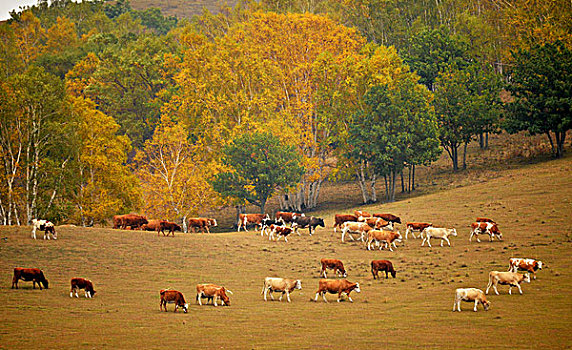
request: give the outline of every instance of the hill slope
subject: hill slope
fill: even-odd
[[[334,210],[319,212],[326,220],[327,227],[318,229],[317,234],[290,237],[289,242],[270,242],[255,232],[206,235],[179,234],[175,237],[158,237],[153,233],[91,228],[60,227],[58,241],[30,240],[28,227],[0,227],[0,256],[0,329],[2,348],[71,348],[79,345],[94,348],[276,348],[363,348],[372,346],[398,348],[413,347],[471,349],[476,348],[539,348],[558,349],[572,347],[570,290],[572,286],[570,259],[572,248],[570,214],[572,207],[572,156],[567,158],[500,172],[488,181],[409,199],[401,202],[359,208],[375,212],[392,212],[409,221],[431,221],[435,224],[457,228],[460,236],[452,238],[452,247],[442,247],[434,240],[433,248],[421,247],[420,240],[409,239],[393,251],[366,251],[361,243],[342,243],[331,228]],[[524,295],[507,295],[507,287],[500,287],[501,296],[490,295],[491,311],[472,313],[470,304],[464,304],[462,313],[451,313],[455,288],[464,287],[486,288],[488,272],[494,270],[506,271],[509,257],[533,257],[542,260],[549,267],[538,273],[538,280],[523,285]],[[360,282],[362,293],[353,295],[354,303],[335,303],[335,296],[329,295],[330,304],[311,302],[318,285],[319,258],[341,258],[348,270],[348,280]],[[260,293],[264,276],[301,277],[303,290],[292,293],[292,303],[264,302]],[[233,291],[230,308],[194,305],[194,285],[207,282],[220,283]],[[468,226],[475,216],[489,216],[499,221],[505,242],[468,243]],[[19,290],[10,289],[12,268],[16,266],[42,268],[50,282],[49,290],[32,290],[30,283],[22,282]],[[159,311],[159,290],[168,287],[182,291],[190,305],[188,314]],[[69,280],[73,277],[87,277],[94,282],[97,293],[93,300],[69,299]],[[396,279],[373,281],[368,266],[372,259],[390,259],[398,270]]]
[[[237,1],[225,1],[227,2],[212,0],[197,0],[193,1],[181,0],[130,0],[130,3],[133,8],[137,10],[144,10],[148,8],[155,7],[160,8],[165,16],[174,16],[178,18],[190,18],[195,15],[201,14],[205,8],[214,13],[219,12],[221,5],[226,3],[228,6],[233,7]]]

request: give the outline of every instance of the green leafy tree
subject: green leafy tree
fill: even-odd
[[[511,75],[511,82],[508,88],[513,97],[513,101],[507,105],[508,113],[506,124],[507,131],[512,132],[526,130],[531,134],[546,134],[550,142],[554,156],[558,158],[563,157],[566,132],[572,128],[572,115],[571,111],[572,99],[572,51],[561,42],[557,42],[534,47],[529,50],[520,50],[514,54],[515,65]]]
[[[224,148],[222,162],[230,170],[219,173],[212,182],[214,189],[224,197],[237,199],[242,204],[249,203],[260,207],[263,214],[268,199],[279,189],[285,189],[295,186],[300,180],[304,172],[302,165],[302,158],[293,146],[283,145],[278,138],[266,133],[252,133],[238,137],[230,144]]]

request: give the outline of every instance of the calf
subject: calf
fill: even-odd
[[[294,229],[290,227],[285,226],[271,225],[270,227],[269,240],[273,239],[275,234],[277,235],[276,241],[277,241],[281,238],[279,237],[284,237],[285,241],[288,242],[287,240],[287,236],[294,232]]]
[[[304,228],[308,227],[309,231],[309,235],[311,236],[315,230],[317,226],[325,227],[324,219],[312,216],[310,217],[295,217],[293,220],[293,224],[297,224],[296,231],[300,228]]]
[[[372,260],[371,263],[371,271],[374,279],[379,279],[378,272],[380,271],[384,271],[386,275],[386,279],[388,279],[388,274],[391,273],[392,277],[395,278],[396,276],[396,272],[394,269],[392,262],[391,262],[387,260]]]
[[[57,234],[55,230],[55,227],[53,223],[47,220],[38,219],[34,219],[32,220],[33,230],[31,236],[34,239],[36,239],[36,230],[44,231],[44,235],[43,237],[44,241],[46,238],[46,236],[49,241],[51,235],[54,240],[58,239],[57,238]]]
[[[341,237],[341,241],[344,242],[344,238],[346,234],[351,233],[356,233],[360,234],[360,239],[363,243],[365,235],[373,228],[365,222],[344,222],[341,226],[341,230],[342,232]],[[349,235],[352,241],[354,240],[353,236]]]
[[[344,279],[345,280],[320,279],[319,284],[319,288],[316,294],[314,301],[317,301],[319,295],[322,295],[323,299],[326,303],[328,302],[325,296],[327,292],[328,293],[333,294],[338,294],[337,302],[340,302],[342,294],[346,294],[350,302],[353,302],[349,294],[354,290],[358,293],[362,292],[361,291],[358,283],[352,283]]]
[[[507,271],[516,272],[519,270],[527,271],[533,274],[533,278],[536,279],[536,270],[542,270],[543,265],[542,261],[532,259],[518,258],[509,258],[509,270]]]
[[[374,230],[368,231],[368,236],[366,244],[368,250],[371,250],[371,243],[376,242],[380,243],[380,251],[383,246],[381,243],[385,243],[386,246],[388,246],[390,251],[393,251],[392,245],[396,247],[395,241],[402,242],[402,237],[399,231]]]
[[[47,289],[49,284],[43,273],[44,272],[37,268],[24,268],[16,267],[13,272],[14,274],[13,276],[12,287],[18,289],[18,282],[20,279],[24,281],[33,281],[33,289],[35,289],[36,282],[38,285],[41,291],[42,290],[42,286]]]
[[[419,237],[423,238],[423,232],[427,227],[431,227],[433,223],[415,222],[407,222],[406,224],[405,239],[409,238],[408,237],[408,233],[412,234],[413,238],[416,238],[413,232],[416,231],[420,232],[420,233]]]
[[[471,224],[471,229],[469,241],[471,242],[473,236],[476,236],[477,242],[480,242],[480,239],[478,237],[479,234],[489,234],[489,240],[492,241],[496,235],[498,239],[502,241],[502,234],[498,228],[497,224],[489,222],[476,222]]]
[[[197,293],[196,297],[196,301],[198,301],[199,305],[202,305],[202,298],[212,299],[215,307],[218,306],[217,301],[220,298],[223,306],[230,306],[230,300],[226,293],[233,294],[232,292],[224,287],[213,284],[197,284],[196,289]]]
[[[172,290],[166,289],[168,290],[160,290],[160,309],[162,312],[164,306],[165,313],[167,310],[166,303],[174,303],[175,305],[174,312],[176,312],[178,307],[182,307],[184,312],[187,313],[188,309],[188,305],[185,300],[183,295],[180,291]]]
[[[424,230],[425,234],[423,241],[421,246],[423,246],[426,241],[431,248],[430,240],[432,237],[441,239],[441,248],[443,245],[443,241],[447,241],[448,245],[451,246],[450,241],[448,238],[449,235],[458,236],[455,228],[451,229],[443,228],[439,228],[429,227]]]
[[[349,214],[348,215],[344,214],[335,214],[334,222],[334,232],[338,232],[336,230],[337,227],[341,227],[342,224],[349,221],[353,222],[357,222],[358,218],[357,216]]]
[[[474,301],[474,311],[477,312],[477,306],[479,302],[483,305],[485,312],[490,308],[490,302],[486,300],[485,295],[482,290],[475,288],[460,288],[456,290],[455,295],[455,299],[453,309],[453,313],[457,307],[457,311],[461,312],[461,301],[472,302]]]
[[[321,271],[320,275],[324,276],[324,278],[327,278],[326,271],[326,269],[333,269],[335,274],[336,273],[338,272],[341,273],[344,278],[347,277],[347,273],[345,269],[344,268],[342,261],[337,259],[321,259]]]
[[[72,278],[71,281],[70,297],[73,297],[74,291],[75,293],[76,298],[79,298],[78,293],[79,289],[84,289],[86,299],[87,298],[92,298],[96,291],[94,290],[93,283],[89,280],[82,278]]]
[[[238,227],[237,232],[239,232],[241,227],[243,227],[246,232],[247,230],[248,232],[247,227],[248,224],[262,226],[262,220],[265,218],[269,218],[269,214],[239,214],[239,216]]]
[[[497,284],[505,285],[509,285],[509,294],[511,294],[511,290],[513,286],[518,287],[520,294],[523,294],[520,284],[523,282],[530,283],[530,275],[525,273],[525,275],[512,272],[507,272],[491,271],[489,274],[489,282],[485,293],[488,294],[490,288],[492,285],[496,293],[498,296]]]
[[[385,220],[393,223],[397,223],[401,224],[401,220],[400,217],[397,216],[392,214],[386,213],[374,213],[373,216],[375,217],[379,217]]]
[[[290,297],[291,292],[296,289],[301,290],[301,281],[299,280],[288,279],[271,277],[266,277],[264,281],[262,292],[261,294],[264,294],[264,300],[267,301],[267,292],[270,292],[270,296],[273,301],[274,299],[272,292],[282,292],[279,301],[281,301],[284,294],[286,294],[288,302],[291,302]]]
[[[177,231],[182,231],[182,230],[181,226],[173,222],[165,221],[166,220],[161,220],[159,225],[159,229],[157,231],[158,237],[160,232],[164,235],[162,236],[168,236],[170,233],[174,238],[174,232]],[[167,234],[165,234],[165,230],[168,230]]]

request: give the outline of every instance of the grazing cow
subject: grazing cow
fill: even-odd
[[[479,302],[483,305],[484,310],[487,311],[490,307],[490,302],[486,300],[485,295],[482,290],[475,288],[457,288],[455,294],[455,299],[453,309],[453,313],[457,307],[457,311],[461,312],[461,301],[472,302],[474,301],[474,311],[477,312],[477,306]]]
[[[177,231],[182,231],[182,230],[181,226],[173,222],[166,221],[161,219],[159,228],[157,231],[158,237],[160,232],[164,235],[162,236],[168,236],[170,233],[174,238],[174,232]],[[165,234],[165,230],[168,230],[167,234]]]
[[[278,211],[275,215],[275,220],[279,221],[281,220],[285,224],[291,224],[296,219],[294,218],[305,217],[305,213],[287,212]]]
[[[502,234],[498,228],[497,223],[485,222],[476,222],[471,224],[471,229],[469,241],[471,242],[473,236],[475,236],[478,243],[480,240],[478,237],[479,234],[489,234],[489,240],[492,241],[495,236],[502,241]]]
[[[356,233],[360,234],[360,239],[363,243],[365,235],[373,228],[365,222],[344,222],[341,226],[341,241],[344,242],[344,238],[346,234],[351,233]],[[354,239],[351,234],[349,236],[353,242]]]
[[[397,223],[401,224],[401,220],[400,217],[397,216],[392,214],[386,213],[375,213],[374,212],[373,217],[379,217],[389,222],[393,223]]]
[[[214,227],[218,226],[216,219],[208,218],[192,218],[188,220],[188,224],[189,230],[190,232],[195,233],[195,229],[200,229],[201,233],[204,233],[205,231],[210,234],[210,226]]]
[[[217,301],[220,298],[223,306],[230,306],[230,300],[226,293],[233,294],[232,292],[224,287],[213,284],[197,284],[196,289],[197,293],[196,297],[196,301],[198,301],[199,305],[202,305],[201,298],[208,298],[209,300],[213,300],[214,307],[218,306]]]
[[[315,230],[317,226],[325,227],[325,224],[323,219],[318,217],[310,216],[312,217],[296,217],[293,219],[293,223],[297,224],[296,231],[300,228],[304,228],[308,227],[309,231],[309,235],[311,236]]]
[[[71,281],[70,297],[73,297],[74,291],[75,293],[76,298],[80,298],[79,297],[78,293],[80,289],[84,289],[86,299],[87,298],[92,298],[96,291],[94,290],[93,283],[89,280],[82,278],[72,278]]]
[[[431,227],[433,223],[413,222],[407,222],[406,224],[405,239],[408,239],[408,233],[412,234],[413,238],[416,238],[413,232],[416,231],[420,232],[419,238],[423,238],[423,232],[427,227]]]
[[[57,238],[57,234],[55,230],[55,227],[53,223],[47,220],[38,219],[34,219],[32,220],[33,230],[31,236],[34,239],[36,239],[36,230],[44,231],[44,235],[43,237],[44,241],[46,238],[46,236],[49,241],[51,235],[54,240],[58,239]]]
[[[357,216],[350,214],[335,214],[335,219],[334,217],[335,222],[334,227],[334,232],[338,232],[336,230],[337,227],[341,227],[342,224],[349,221],[353,222],[357,222],[358,218]]]
[[[142,230],[149,231],[159,231],[160,229],[160,220],[149,220],[147,224],[143,224],[141,227]]]
[[[174,312],[176,312],[178,307],[182,307],[184,312],[187,313],[188,309],[188,305],[185,300],[183,295],[180,291],[166,289],[160,291],[160,310],[162,311],[164,306],[165,313],[167,310],[166,303],[174,303],[175,305]]]
[[[491,271],[489,274],[489,282],[485,293],[488,294],[490,287],[493,286],[496,294],[499,295],[497,288],[497,284],[505,285],[509,285],[509,294],[511,294],[511,290],[513,286],[518,287],[520,294],[523,294],[520,284],[523,282],[530,283],[530,276],[527,272],[525,275],[513,272],[507,272]]]
[[[497,223],[493,220],[489,218],[483,217],[477,217],[475,221],[478,222],[489,222],[495,224]]]
[[[264,218],[261,223],[261,236],[265,235],[264,234],[268,235],[269,233],[269,229],[271,225],[276,225],[281,226],[285,225],[284,221],[282,219],[278,219]]]
[[[327,278],[326,271],[326,269],[333,269],[335,274],[338,272],[342,274],[342,277],[347,277],[347,273],[345,269],[344,268],[342,261],[337,259],[327,259],[323,258],[325,259],[321,259],[321,271],[320,275],[325,277],[323,278]]]
[[[291,292],[296,289],[301,290],[301,281],[299,280],[288,279],[272,277],[266,277],[264,281],[262,292],[261,294],[264,294],[264,300],[267,301],[267,293],[270,292],[270,296],[273,301],[274,299],[272,292],[282,292],[279,301],[281,301],[284,294],[286,294],[288,302],[291,302],[290,295]]]
[[[126,214],[124,215],[117,215],[113,217],[113,222],[114,224],[113,228],[127,229],[128,226],[132,229],[137,229],[141,228],[145,224],[149,223],[146,217],[144,216],[133,214]]]
[[[449,235],[458,236],[455,228],[451,229],[443,228],[439,228],[429,227],[424,230],[425,234],[423,241],[421,246],[423,246],[426,241],[431,248],[430,240],[432,237],[441,239],[441,248],[443,245],[443,241],[447,242],[449,246],[451,246],[450,242],[448,238]]]
[[[285,237],[284,238],[287,243],[287,236],[294,232],[295,229],[291,228],[291,227],[275,225],[271,225],[270,227],[269,240],[273,239],[275,234],[276,234],[276,241],[278,241],[281,237]]]
[[[385,243],[386,246],[388,246],[390,251],[393,251],[392,245],[396,248],[395,241],[402,242],[402,237],[399,231],[375,230],[372,229],[368,232],[368,236],[366,244],[368,250],[371,250],[371,244],[375,241],[380,244],[380,251],[383,246],[381,243]]]
[[[379,279],[378,272],[380,271],[384,271],[386,275],[386,279],[388,279],[388,273],[392,273],[391,274],[394,279],[396,276],[396,272],[394,269],[392,262],[391,262],[387,260],[372,260],[371,263],[371,271],[374,279]]]
[[[25,268],[15,267],[13,273],[14,273],[13,277],[12,286],[11,288],[15,288],[18,289],[18,282],[20,279],[24,281],[33,281],[33,288],[34,290],[37,283],[41,291],[42,290],[42,286],[48,290],[48,281],[45,277],[42,270],[35,268]]]
[[[239,232],[241,227],[243,227],[245,231],[249,231],[247,229],[247,225],[249,224],[258,225],[262,227],[262,220],[265,218],[269,218],[269,214],[239,214],[239,216],[238,227],[237,232]]]
[[[380,218],[370,217],[372,218],[365,218],[364,222],[368,224],[371,228],[378,229],[382,229],[393,230],[393,224]]]
[[[356,221],[362,222],[366,220],[366,218],[369,218],[373,216],[369,213],[365,211],[356,210],[355,212],[354,210],[354,215],[358,218]]]
[[[533,279],[536,279],[536,270],[542,270],[543,265],[542,261],[532,259],[522,258],[509,258],[509,270],[507,271],[516,272],[519,270],[527,271],[533,274]]]
[[[350,302],[354,302],[353,301],[350,296],[350,293],[355,290],[357,294],[361,292],[359,285],[359,283],[352,283],[344,279],[345,280],[320,279],[319,284],[319,288],[316,294],[314,301],[317,301],[319,295],[321,294],[323,298],[326,303],[328,302],[325,296],[327,292],[328,293],[333,294],[338,294],[337,302],[340,302],[342,294],[346,294]]]

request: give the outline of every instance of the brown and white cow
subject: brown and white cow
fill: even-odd
[[[275,215],[275,220],[280,221],[281,221],[285,224],[290,224],[297,218],[301,217],[305,217],[305,213],[287,212],[278,211]]]
[[[423,236],[423,232],[427,227],[431,227],[433,223],[419,222],[407,222],[406,224],[405,239],[408,239],[408,233],[412,234],[413,238],[416,238],[413,232],[415,231],[420,232],[420,233],[419,237],[422,238]]]
[[[520,294],[523,294],[520,284],[523,282],[530,283],[530,276],[528,273],[523,275],[518,273],[512,272],[507,272],[491,271],[489,274],[489,282],[485,293],[488,294],[490,287],[493,286],[496,294],[499,295],[497,288],[497,284],[505,285],[509,285],[509,294],[511,294],[512,287],[514,286],[518,287]]]
[[[393,223],[397,223],[401,224],[401,220],[400,217],[397,216],[389,213],[374,213],[373,216],[375,217],[379,217],[389,222]]]
[[[483,217],[477,217],[475,221],[478,222],[489,222],[495,224],[497,223],[493,220],[489,218]]]
[[[288,279],[273,277],[266,277],[264,281],[262,292],[261,294],[264,294],[264,300],[267,301],[267,293],[270,292],[270,296],[273,301],[274,299],[272,292],[280,292],[282,293],[279,299],[280,302],[285,293],[286,294],[288,302],[291,302],[290,293],[296,289],[301,290],[301,280]]]
[[[487,311],[490,307],[490,302],[486,299],[485,295],[482,290],[475,288],[458,288],[455,292],[455,299],[453,308],[453,312],[457,311],[461,312],[461,301],[474,302],[474,311],[477,312],[477,306],[479,302],[483,305],[484,310]]]
[[[201,233],[204,233],[205,231],[210,234],[210,226],[214,227],[218,226],[216,219],[208,218],[192,218],[188,220],[188,222],[189,232],[194,233],[195,233],[195,229],[200,229]]]
[[[382,248],[384,242],[386,247],[389,247],[389,251],[393,251],[392,246],[396,247],[395,242],[402,242],[402,237],[399,231],[375,230],[371,229],[368,233],[366,244],[368,250],[371,250],[371,245],[374,241],[380,244],[380,251]]]
[[[93,284],[90,280],[82,278],[76,278],[71,278],[71,282],[70,297],[73,297],[74,291],[75,293],[76,298],[80,298],[79,297],[78,293],[80,289],[84,289],[85,297],[88,298],[92,298],[93,296],[96,292],[94,289]]]
[[[320,294],[322,295],[323,299],[326,303],[328,302],[325,296],[327,292],[328,293],[333,294],[338,294],[337,302],[340,302],[342,293],[347,295],[349,302],[353,302],[350,296],[350,293],[355,290],[357,294],[361,292],[360,288],[359,283],[353,283],[346,280],[320,279],[319,283],[319,287],[315,297],[313,301],[317,301]]]
[[[338,272],[341,273],[343,277],[347,277],[347,273],[345,269],[344,268],[342,261],[337,259],[327,259],[323,258],[325,259],[321,259],[321,271],[320,275],[325,277],[323,278],[327,278],[326,271],[326,269],[333,269],[335,274],[336,273]]]
[[[426,241],[431,248],[430,238],[437,238],[441,239],[441,248],[443,245],[443,241],[447,242],[450,247],[451,245],[449,238],[448,240],[448,235],[457,236],[456,228],[451,229],[443,228],[428,227],[424,230],[425,234],[421,247],[422,245],[423,247]]]
[[[182,230],[181,226],[173,222],[165,221],[166,220],[161,220],[160,223],[158,231],[157,229],[157,233],[158,237],[160,232],[161,234],[162,232],[163,236],[169,236],[170,233],[174,238],[174,232],[177,231],[182,231]],[[165,231],[167,231],[167,234],[165,234]]]
[[[368,224],[371,227],[375,229],[380,229],[393,230],[393,224],[381,218],[371,217],[369,218],[365,218],[364,222]]]
[[[31,236],[34,239],[36,239],[36,232],[37,230],[44,231],[44,235],[43,238],[45,241],[46,237],[49,241],[50,239],[50,234],[55,241],[57,238],[57,233],[56,233],[54,224],[50,221],[41,219],[34,219],[32,220],[33,230]]]
[[[526,258],[509,258],[509,270],[507,271],[516,272],[519,270],[527,271],[533,274],[533,279],[536,279],[536,270],[542,270],[543,265],[542,261]]]
[[[388,274],[390,273],[394,279],[396,276],[396,272],[394,269],[392,262],[388,260],[372,260],[371,263],[371,271],[374,279],[379,279],[378,272],[380,271],[384,271],[386,275],[386,279],[388,279]]]
[[[125,228],[129,227],[132,229],[139,229],[145,224],[149,223],[146,217],[141,215],[133,214],[126,214],[124,215],[115,215],[113,218],[113,228],[127,229]]]
[[[47,279],[45,277],[43,271],[37,268],[24,268],[16,267],[13,272],[13,276],[12,287],[18,289],[18,280],[29,281],[33,281],[33,289],[35,289],[36,282],[42,291],[42,286],[47,289],[49,284]]]
[[[269,214],[239,214],[239,220],[237,224],[238,226],[237,232],[239,232],[241,228],[242,226],[246,232],[247,231],[247,225],[255,225],[262,226],[262,220],[265,218],[269,218]]]
[[[346,222],[350,221],[351,222],[357,222],[358,218],[357,216],[350,214],[335,214],[334,221],[335,222],[333,228],[334,228],[334,232],[337,232],[336,228],[338,227],[341,228],[341,225]]]
[[[368,218],[373,217],[371,216],[373,215],[368,212],[359,210],[355,210],[354,213],[354,214],[358,219],[355,221],[360,221],[360,222],[364,221]]]
[[[166,289],[160,291],[160,310],[162,311],[164,306],[165,313],[167,310],[166,303],[174,303],[175,305],[174,311],[175,313],[180,306],[186,314],[188,310],[188,306],[182,293],[178,291]]]
[[[479,243],[481,241],[478,237],[479,234],[489,234],[489,240],[492,241],[495,236],[502,241],[502,234],[498,228],[497,223],[487,222],[475,222],[471,224],[471,229],[469,241],[471,242],[474,235]]]
[[[360,239],[363,243],[365,237],[372,228],[372,227],[365,222],[353,222],[349,221],[345,222],[341,225],[341,240],[343,243],[345,238],[346,234],[351,233],[356,233],[360,234]],[[353,235],[349,234],[348,236],[354,241]]]
[[[201,298],[209,298],[207,299],[212,300],[215,307],[218,306],[217,301],[220,298],[222,305],[230,306],[230,300],[226,293],[233,294],[232,292],[224,287],[213,284],[197,284],[196,289],[197,292],[196,297],[196,301],[202,306]]]
[[[270,227],[269,240],[270,240],[274,239],[274,235],[276,235],[276,241],[277,241],[282,237],[284,237],[284,239],[287,243],[287,236],[293,233],[295,229],[291,227],[285,226],[286,225],[282,226],[272,224]]]

